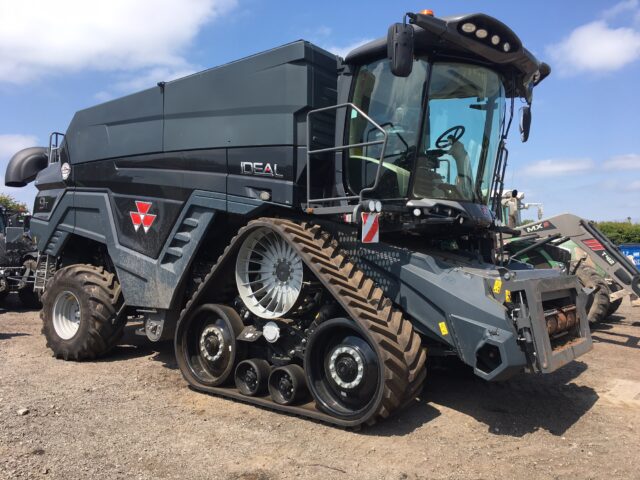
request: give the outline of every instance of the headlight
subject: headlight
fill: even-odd
[[[476,29],[476,25],[472,23],[464,23],[461,28],[463,32],[468,33],[473,33]]]
[[[493,35],[491,38],[491,43],[494,45],[498,45],[500,42],[500,37],[497,35]]]
[[[509,43],[507,42],[505,42],[503,46],[504,53],[505,52],[509,52],[511,49],[511,47]]]
[[[487,30],[483,29],[478,29],[475,33],[478,38],[483,39],[487,37],[488,35],[488,34]]]

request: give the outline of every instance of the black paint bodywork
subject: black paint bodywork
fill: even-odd
[[[302,217],[301,203],[306,196],[306,141],[318,148],[344,144],[345,110],[308,127],[311,138],[307,139],[307,112],[349,101],[352,79],[359,63],[378,48],[376,43],[367,55],[351,54],[352,65],[345,65],[335,56],[303,40],[78,112],[73,118],[60,151],[60,163],[69,162],[72,174],[64,181],[60,166],[53,163],[41,171],[36,181],[39,191],[32,226],[40,251],[54,257],[64,257],[66,244],[83,245],[78,238],[104,249],[115,270],[127,306],[176,313],[183,304],[182,294],[196,256],[206,251],[215,262],[218,245],[238,231],[238,226],[257,216]],[[497,378],[522,368],[529,361],[516,341],[517,334],[504,306],[505,298],[488,297],[490,282],[499,280],[503,272],[479,259],[472,267],[456,260],[444,261],[429,253],[406,254],[382,244],[378,247],[397,256],[395,263],[385,264],[379,251],[361,259],[381,268],[379,275],[391,297],[410,316],[419,331],[455,351],[465,362],[474,365],[478,350],[490,342],[504,354],[504,366],[480,376]],[[344,195],[341,153],[321,158],[311,180],[312,195]],[[455,53],[445,41],[420,36],[419,52],[429,48]],[[154,216],[147,229],[133,227],[143,214]],[[517,288],[533,287],[534,274],[526,274]],[[485,221],[489,221],[476,204],[467,211]],[[562,289],[575,291],[573,279],[563,278]],[[544,313],[534,306],[535,321],[543,325]],[[470,52],[465,60],[482,63],[484,59]],[[565,358],[550,367],[555,369]]]

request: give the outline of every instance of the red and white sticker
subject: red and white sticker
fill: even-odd
[[[596,239],[587,239],[583,241],[591,250],[596,251],[604,251],[605,249],[603,245]]]
[[[135,201],[137,211],[133,211],[129,212],[136,233],[142,225],[145,235],[152,225],[156,217],[156,215],[148,213],[152,205],[152,202]]]
[[[379,243],[379,213],[369,213],[361,212],[362,224],[362,230],[361,241],[364,243]]]

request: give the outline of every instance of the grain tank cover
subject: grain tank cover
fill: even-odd
[[[304,41],[299,41],[166,84],[165,89],[165,150],[272,145],[291,145],[302,142],[296,138],[295,125],[297,112],[335,103],[336,77],[336,56]]]
[[[156,87],[81,111],[75,115],[66,135],[71,158],[73,163],[151,153],[188,150],[273,145],[306,145],[304,122],[307,110],[333,104],[336,100],[337,57],[306,41],[297,41],[274,49],[160,85]]]

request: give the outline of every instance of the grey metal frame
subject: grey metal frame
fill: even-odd
[[[335,213],[335,208],[330,207],[326,208],[314,208],[313,204],[344,201],[349,202],[356,199],[362,201],[363,197],[363,193],[373,191],[377,188],[380,179],[388,137],[388,132],[353,103],[348,102],[344,103],[312,110],[307,113],[307,153],[306,157],[307,165],[307,178],[306,182],[307,190],[307,197],[306,208],[313,208],[315,213]],[[371,146],[382,144],[382,148],[380,156],[375,180],[373,186],[362,189],[357,196],[349,196],[322,198],[314,199],[310,198],[311,188],[311,157],[316,154],[323,153],[343,151],[352,148]],[[348,107],[352,108],[365,118],[373,126],[384,135],[384,139],[367,142],[337,146],[333,147],[311,150],[311,117],[315,114]]]

